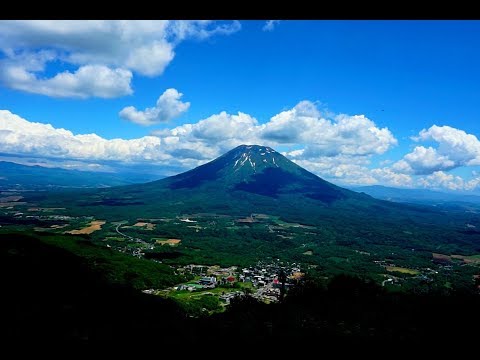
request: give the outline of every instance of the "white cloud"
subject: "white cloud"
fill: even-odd
[[[364,165],[368,164],[368,161],[357,159],[352,159],[351,157],[339,155],[335,157],[324,157],[313,160],[292,160],[297,164],[325,179],[337,183],[352,185],[370,185],[378,183],[378,180],[371,174],[369,169]],[[360,163],[351,163],[356,161],[354,160],[360,160]]]
[[[414,180],[411,176],[406,174],[398,173],[389,168],[378,168],[370,170],[370,172],[375,179],[380,183],[396,187],[412,187],[414,184]]]
[[[371,155],[383,153],[396,144],[396,140],[387,128],[380,129],[370,120],[363,116],[354,116],[340,115],[333,120],[323,119],[314,103],[307,101],[302,101],[293,108],[274,116],[266,124],[259,124],[257,120],[249,115],[239,112],[236,116],[223,112],[211,116],[194,124],[186,124],[175,128],[158,131],[152,133],[180,149],[187,147],[190,151],[194,149],[199,153],[210,154],[214,157],[240,144],[263,144],[278,148],[286,146],[302,147],[288,153],[291,158],[298,161],[307,159],[311,163],[326,161],[330,158],[334,158],[337,163],[341,157],[343,163],[367,164]]]
[[[93,96],[103,98],[112,98],[132,94],[131,84],[132,73],[128,70],[119,68],[111,69],[102,65],[87,65],[79,67],[75,72],[64,71],[51,78],[45,79],[38,78],[34,72],[29,71],[28,67],[23,66],[12,62],[4,62],[4,66],[0,68],[0,77],[6,85],[14,89],[32,93],[41,94],[54,97],[87,98]]]
[[[179,41],[189,37],[201,39],[205,39],[215,35],[229,35],[238,31],[241,29],[241,25],[239,21],[235,21],[223,23],[215,22],[208,20],[192,20],[188,21],[175,21],[171,27],[171,31]]]
[[[269,31],[269,32],[273,31],[276,26],[280,23],[280,20],[267,20],[262,28],[263,31]]]
[[[423,174],[431,174],[437,171],[447,170],[463,166],[467,166],[480,165],[480,142],[475,135],[469,134],[462,130],[447,126],[440,126],[434,125],[427,130],[425,129],[420,132],[419,136],[412,138],[416,141],[426,141],[435,142],[439,145],[435,148],[431,147],[418,146],[410,153],[405,155],[403,159],[393,165],[393,168],[404,173]]]
[[[422,186],[428,188],[438,189],[459,190],[466,190],[468,191],[476,189],[480,184],[480,177],[475,177],[467,181],[461,177],[446,173],[442,171],[436,171],[431,174],[425,177],[419,179],[418,183]]]
[[[85,160],[93,161],[98,160],[107,160],[131,162],[140,161],[153,161],[164,160],[169,157],[160,150],[161,141],[158,137],[148,136],[133,140],[115,139],[109,140],[102,138],[95,134],[76,135],[67,130],[55,128],[48,124],[30,122],[6,110],[0,110],[0,152],[10,154],[17,154],[62,159]]]
[[[199,164],[208,159],[209,160],[241,144],[255,144],[260,143],[257,133],[261,125],[259,125],[257,120],[249,115],[240,112],[236,115],[232,115],[225,112],[221,112],[198,122],[193,124],[186,124],[170,129],[166,129],[151,133],[161,138],[167,152],[173,152],[179,157],[195,159],[199,160]]]
[[[366,156],[384,153],[398,142],[388,128],[378,128],[373,121],[362,115],[349,116],[344,114],[336,116],[332,120],[322,117],[315,105],[308,101],[302,101],[292,109],[280,113],[271,118],[269,122],[265,124],[261,130],[261,138],[280,144],[306,144],[304,151],[295,155],[300,159],[313,159],[323,156],[332,157],[340,154],[356,156]]]
[[[456,167],[455,161],[450,160],[448,156],[439,154],[436,149],[430,147],[426,148],[422,146],[416,146],[414,151],[404,156],[404,158],[393,164],[392,168],[397,171],[408,174],[429,174],[439,170],[447,170]]]
[[[146,126],[162,122],[167,122],[179,116],[188,110],[190,106],[190,102],[183,102],[180,100],[183,94],[172,88],[168,88],[158,99],[155,107],[147,108],[143,111],[139,111],[135,107],[131,106],[126,107],[119,112],[120,117],[135,123]]]
[[[162,73],[175,56],[174,47],[187,38],[203,39],[216,35],[229,35],[239,30],[241,26],[238,21],[222,23],[210,21],[167,21],[153,20],[131,21],[109,20],[64,20],[1,20],[0,25],[0,53],[4,53],[0,64],[0,79],[6,86],[16,89],[50,96],[83,98],[91,96],[106,97],[116,97],[132,93],[130,82],[133,73],[148,76],[158,76]],[[69,66],[70,71],[63,71],[48,78],[44,77],[46,65],[54,61]],[[107,85],[101,84],[106,80]]]
[[[297,164],[327,180],[337,183],[348,185],[369,185],[380,184],[398,187],[412,187],[414,184],[414,180],[410,175],[398,173],[388,168],[369,168],[370,162],[369,158],[365,157],[354,157],[347,155],[338,155],[333,157],[323,157],[312,160],[292,160]],[[294,151],[283,154],[290,158]]]

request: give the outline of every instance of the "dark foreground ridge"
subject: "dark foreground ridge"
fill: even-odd
[[[391,293],[369,281],[347,276],[338,276],[326,283],[308,278],[292,291],[283,303],[270,305],[263,304],[247,296],[236,298],[226,312],[209,317],[188,318],[174,302],[139,292],[124,284],[113,284],[89,266],[85,259],[47,243],[38,237],[16,234],[0,234],[0,252],[4,314],[2,321],[5,342],[17,342],[26,346],[38,343],[53,347],[63,345],[96,345],[121,346],[127,343],[139,342],[144,346],[203,345],[207,337],[215,335],[218,349],[233,341],[248,342],[250,346],[272,344],[273,340],[296,344],[299,340],[305,348],[355,345],[361,348],[389,346],[399,347],[443,343],[468,346],[474,343],[478,334],[468,325],[480,322],[478,296],[459,292],[448,295],[436,292],[419,294]]]

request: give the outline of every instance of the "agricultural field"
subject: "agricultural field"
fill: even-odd
[[[99,231],[106,222],[107,221],[99,220],[92,220],[88,225],[81,229],[79,229],[67,231],[65,233],[74,235],[85,234],[90,234],[96,231]]]

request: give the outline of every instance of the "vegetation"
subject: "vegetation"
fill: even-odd
[[[341,275],[327,281],[309,277],[289,292],[283,303],[266,305],[246,296],[235,297],[225,312],[206,317],[219,306],[215,297],[206,295],[189,302],[173,301],[156,296],[145,295],[127,285],[113,284],[105,280],[108,276],[99,276],[99,267],[92,271],[91,264],[73,253],[81,250],[87,258],[90,251],[80,243],[64,240],[62,247],[52,246],[53,239],[44,240],[37,237],[20,235],[6,237],[2,235],[0,250],[1,281],[7,291],[3,293],[4,306],[8,309],[2,320],[2,327],[9,330],[3,339],[11,343],[16,341],[31,345],[41,341],[42,346],[96,344],[120,345],[128,343],[179,345],[201,345],[209,335],[214,334],[216,343],[220,346],[234,339],[248,339],[249,345],[270,344],[272,340],[293,341],[324,348],[335,344],[379,347],[384,345],[401,347],[442,342],[454,346],[473,344],[477,334],[470,327],[480,321],[478,296],[453,286],[450,293],[439,292],[435,287],[424,291],[393,292],[381,287],[371,280]]]
[[[248,336],[252,342],[273,339],[322,339],[326,344],[339,339],[347,343],[402,342],[420,341],[448,336],[470,336],[464,329],[467,323],[477,323],[480,240],[480,212],[475,208],[436,208],[419,205],[397,204],[379,200],[335,186],[307,172],[279,154],[262,147],[239,147],[216,160],[186,173],[147,184],[95,190],[25,193],[8,192],[0,203],[0,246],[9,313],[4,326],[14,329],[11,336],[18,338],[40,336],[79,342],[104,341],[140,341],[168,339],[169,343],[202,344],[206,334],[215,334],[217,341]],[[196,293],[179,292],[169,298],[143,295],[140,291],[150,289],[154,292],[191,280],[192,275],[178,275],[175,269],[188,264],[250,266],[268,258],[300,263],[308,279],[289,292],[281,304],[267,306],[248,296],[235,297],[225,312],[217,296],[219,291],[234,289],[246,293],[250,290],[247,284]],[[84,229],[95,224],[94,232]]]
[[[136,289],[163,288],[170,286],[185,280],[185,278],[174,274],[173,270],[168,266],[151,261],[137,258],[114,251],[104,247],[98,247],[86,238],[75,236],[62,236],[50,234],[31,234],[23,232],[13,233],[6,233],[2,231],[0,234],[0,241],[3,246],[12,246],[12,250],[7,249],[7,252],[12,256],[11,261],[22,258],[22,252],[16,251],[17,242],[20,247],[23,243],[32,244],[39,247],[48,246],[64,250],[78,258],[85,267],[102,278],[109,283],[132,287]],[[62,272],[61,267],[56,270]]]

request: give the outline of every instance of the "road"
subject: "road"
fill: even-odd
[[[129,238],[127,239],[133,240],[133,237],[127,235],[121,232],[120,233],[119,227],[123,224],[119,224],[115,227],[117,228],[115,229],[117,233],[124,237]]]

